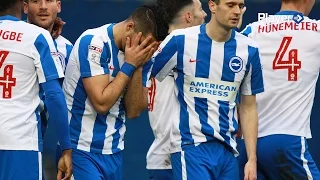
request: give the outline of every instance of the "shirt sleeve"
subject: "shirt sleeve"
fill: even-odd
[[[160,44],[159,48],[154,55],[152,59],[153,65],[151,72],[151,76],[156,78],[156,79],[160,81],[164,80],[167,75],[176,67],[177,63],[178,46],[177,45],[176,36],[172,34],[171,34],[166,37],[166,39]]]
[[[103,42],[103,41],[100,36],[88,35],[84,35],[80,40],[78,50],[78,58],[79,60],[81,77],[83,78],[92,77],[99,75],[109,74],[108,64],[110,60],[110,52],[108,44]]]
[[[63,70],[60,61],[58,57],[58,54],[54,45],[54,44],[53,40],[48,31],[44,31],[40,33],[39,34],[35,40],[32,55],[33,53],[34,59],[34,63],[36,68],[36,72],[39,80],[39,83],[43,83],[50,80],[62,78],[64,77]]]
[[[249,46],[249,55],[248,62],[246,66],[246,74],[243,82],[241,86],[241,93],[244,95],[254,95],[260,93],[264,91],[264,86],[262,68],[258,48],[253,47]]]

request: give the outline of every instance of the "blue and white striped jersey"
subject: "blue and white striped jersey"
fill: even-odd
[[[175,83],[177,87],[175,93],[179,101],[179,118],[173,123],[171,135],[171,152],[179,151],[187,145],[197,144],[217,139],[223,142],[237,154],[235,137],[238,127],[238,120],[235,105],[236,105],[235,99],[239,90],[244,95],[254,95],[264,91],[262,73],[258,49],[253,41],[237,32],[233,31],[230,39],[226,42],[214,42],[206,33],[206,24],[202,25],[173,31],[162,43],[158,51],[154,57],[154,63],[151,75],[161,81],[174,69]]]
[[[98,114],[94,109],[90,101],[87,96],[82,80],[81,79],[106,74],[110,74],[110,81],[112,81],[120,70],[120,68],[124,62],[124,53],[118,49],[114,41],[113,28],[114,24],[108,24],[101,27],[85,31],[76,42],[73,49],[66,69],[63,87],[67,101],[68,111],[69,109],[70,132],[72,147],[89,152],[108,154],[112,154],[124,149],[124,144],[123,140],[125,131],[125,113],[124,109],[123,94],[106,115]]]
[[[40,116],[38,107],[40,103],[39,92],[39,83],[42,83],[63,77],[63,72],[52,38],[48,31],[31,24],[29,24],[11,16],[2,16],[0,19],[0,110],[0,149],[5,150],[25,150],[42,151],[42,142]]]
[[[73,47],[72,43],[68,40],[62,36],[60,35],[58,38],[53,40],[57,51],[57,54],[61,63],[63,71],[65,71],[66,66]],[[49,116],[48,112],[44,103],[45,98],[43,90],[40,87],[40,92],[39,94],[41,99],[40,106],[40,111],[42,126],[42,134],[44,137],[44,134],[46,130],[48,122]]]

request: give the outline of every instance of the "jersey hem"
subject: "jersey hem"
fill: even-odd
[[[151,165],[148,166],[147,164],[146,169],[149,170],[153,170],[162,169],[160,170],[167,169],[172,169],[172,166],[149,166]]]

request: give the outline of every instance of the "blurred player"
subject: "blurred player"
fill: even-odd
[[[39,84],[46,94],[46,102],[49,114],[55,119],[55,128],[59,130],[58,136],[63,152],[60,169],[66,173],[65,179],[69,179],[72,173],[71,154],[71,149],[67,116],[67,109],[65,99],[58,80],[59,78],[63,77],[63,72],[51,37],[48,31],[20,20],[21,16],[21,8],[23,4],[23,0],[14,0],[10,1],[0,1],[0,106],[0,168],[0,180],[15,179],[42,179],[42,141],[40,117],[38,107],[40,102],[39,93]],[[57,179],[62,179],[58,174]]]
[[[146,81],[146,74],[142,74],[142,67],[151,57],[157,48],[158,44],[155,40],[158,34],[155,14],[148,6],[142,6],[133,11],[129,18],[121,22],[114,24],[107,24],[101,27],[85,31],[78,39],[71,54],[66,70],[66,75],[63,86],[67,101],[69,113],[71,142],[74,150],[73,154],[74,176],[76,180],[107,179],[122,179],[122,151],[124,148],[124,143],[123,139],[125,131],[125,112],[129,118],[135,117],[139,114],[138,110],[147,108],[147,93],[144,98],[144,92],[142,78]]]
[[[147,168],[149,171],[150,179],[157,180],[169,180],[173,179],[172,167],[171,167],[169,147],[170,147],[170,130],[173,120],[178,118],[178,112],[174,110],[179,106],[177,99],[174,93],[174,83],[173,72],[171,75],[164,79],[164,81],[160,82],[154,78],[151,79],[151,86],[149,89],[149,114],[150,124],[154,132],[155,139],[148,152],[147,157]],[[156,2],[165,8],[169,15],[170,20],[169,25],[169,34],[172,30],[203,24],[206,14],[202,9],[201,1],[197,0],[159,0]]]
[[[71,52],[72,48],[72,43],[59,34],[59,32],[55,33],[58,29],[54,29],[54,24],[59,25],[59,22],[62,30],[61,18],[57,18],[57,14],[61,12],[61,1],[59,0],[48,1],[44,0],[25,0],[24,5],[24,13],[27,14],[27,22],[36,25],[45,29],[49,31],[51,35],[55,34],[58,36],[54,38],[54,44],[57,50],[58,56],[62,64],[63,70],[65,70],[66,64]],[[44,107],[43,101],[45,97],[41,88],[40,90],[41,106],[41,111],[42,133],[43,137],[47,126],[48,119],[48,115],[47,110],[45,105]]]
[[[320,65],[319,59],[320,55],[318,48],[320,44],[320,23],[307,17],[311,10],[315,2],[314,0],[282,0],[282,6],[280,11],[274,16],[251,24],[246,27],[243,33],[257,42],[259,46],[265,81],[265,92],[257,96],[259,124],[257,149],[258,165],[258,175],[259,179],[320,179],[320,174],[309,152],[306,139],[311,138],[310,123],[310,117]],[[242,170],[246,159],[245,147],[240,146],[240,152],[239,163]]]
[[[242,128],[248,151],[249,159],[246,165],[246,179],[256,179],[256,154],[257,120],[255,94],[263,92],[263,80],[258,49],[252,40],[232,30],[238,25],[241,10],[244,5],[243,0],[227,0],[213,1],[209,0],[208,4],[212,17],[208,24],[173,31],[161,44],[159,53],[155,56],[155,60],[151,75],[161,81],[174,69],[175,84],[177,88],[176,94],[179,101],[179,120],[174,121],[171,137],[171,157],[172,167],[175,179],[238,179],[238,163],[234,155],[237,155],[235,137],[238,127],[236,105],[235,101],[237,93],[241,88],[241,102],[240,111]]]

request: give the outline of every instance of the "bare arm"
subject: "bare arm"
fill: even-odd
[[[256,152],[258,125],[258,117],[256,107],[256,99],[255,95],[242,95],[241,97],[240,110],[240,123],[245,142],[247,152],[248,160],[252,160],[256,161]]]
[[[109,75],[110,74],[100,75],[83,79],[83,83],[87,94],[88,94],[89,99],[93,106],[96,111],[100,114],[104,114],[108,112],[113,106],[119,98],[124,91],[125,88],[129,81],[131,76],[134,72],[135,68],[140,66],[144,63],[145,59],[148,55],[155,45],[155,43],[148,44],[151,39],[151,37],[146,38],[139,46],[139,44],[142,34],[143,33],[139,33],[138,35],[131,45],[129,37],[127,38],[125,54],[126,62],[122,65],[121,69],[113,80],[114,81],[110,82]]]
[[[83,81],[84,87],[89,99],[93,106],[96,111],[100,114],[106,114],[113,106],[119,98],[123,92],[130,78],[126,75],[120,71],[119,72],[115,78],[112,82],[109,82],[109,74],[96,76],[88,78],[84,78]]]
[[[258,117],[256,107],[256,99],[255,95],[242,95],[241,97],[240,110],[240,120],[242,135],[243,133],[247,153],[248,161],[245,166],[244,172],[245,176],[244,179],[247,180],[256,180],[257,178],[257,162],[256,149],[257,144],[258,122]]]
[[[140,116],[141,111],[142,111],[147,108],[148,104],[147,93],[148,93],[147,88],[143,88],[142,75],[142,67],[141,67],[136,70],[128,84],[128,87],[124,98],[124,102],[127,116],[130,118],[135,118],[139,116]]]
[[[141,66],[137,68],[128,84],[127,90],[124,99],[124,103],[126,111],[126,115],[130,118],[134,118],[139,117],[142,111],[148,107],[148,88],[143,87],[143,75],[147,76],[147,75],[143,73],[147,73],[148,72],[143,72],[143,65],[151,59],[152,56],[155,52],[159,44],[155,42],[154,41],[154,46],[150,51],[146,57],[144,62],[142,66]]]

